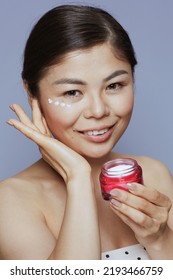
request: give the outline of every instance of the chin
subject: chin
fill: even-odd
[[[80,152],[80,155],[84,157],[85,158],[96,159],[100,159],[105,157],[111,152],[113,147],[110,148],[109,146],[109,149],[105,149],[105,147],[101,149],[96,147],[95,149],[87,151],[85,149],[85,152]]]

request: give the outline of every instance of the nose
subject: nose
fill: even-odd
[[[95,95],[94,97],[89,99],[88,102],[88,103],[84,111],[83,112],[85,118],[97,118],[99,119],[105,116],[108,116],[109,114],[109,107],[103,99],[99,96],[97,96]]]

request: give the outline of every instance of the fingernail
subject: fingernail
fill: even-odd
[[[122,203],[121,202],[114,199],[111,199],[111,202],[114,206],[119,208],[120,206],[121,208]]]
[[[8,124],[12,126],[14,126],[13,122],[10,120],[8,120],[7,123]]]
[[[136,185],[132,183],[129,183],[127,184],[129,191],[136,191],[137,190],[137,186]]]
[[[121,194],[117,189],[113,189],[110,191],[110,195],[117,197],[120,197],[121,195]]]
[[[11,110],[15,111],[13,104],[12,104],[9,106]]]

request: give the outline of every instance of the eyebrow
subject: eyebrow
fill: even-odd
[[[128,74],[129,73],[125,70],[117,70],[115,71],[103,80],[105,82],[110,81],[108,80],[112,80],[111,79],[124,74]]]
[[[62,78],[64,79],[57,80],[54,82],[52,83],[55,84],[74,84],[84,85],[88,84],[84,81],[76,79],[70,78]],[[111,80],[111,79],[124,74],[128,74],[129,73],[125,70],[117,70],[115,71],[107,77],[102,80],[105,82],[106,82],[110,80]]]

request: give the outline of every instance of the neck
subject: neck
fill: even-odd
[[[109,153],[103,157],[99,158],[93,158],[85,157],[86,161],[87,160],[90,165],[93,172],[93,173],[97,173],[95,172],[100,171],[103,164],[108,161],[111,160],[116,157],[116,154],[112,152]]]

